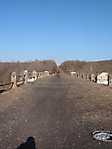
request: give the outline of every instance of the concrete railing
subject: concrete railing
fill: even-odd
[[[35,70],[31,72],[28,72],[28,70],[25,70],[21,73],[23,74],[17,74],[16,72],[12,72],[10,76],[10,78],[11,78],[9,83],[0,84],[1,89],[0,87],[0,93],[5,92],[3,91],[7,91],[11,89],[14,89],[24,84],[35,82],[37,79],[42,78],[48,77],[50,75],[48,71],[40,72],[35,71]]]
[[[112,86],[112,74],[110,74],[107,72],[103,72],[99,74],[84,73],[76,72],[71,72],[70,75],[76,78],[87,80],[98,84],[104,84],[102,85]]]

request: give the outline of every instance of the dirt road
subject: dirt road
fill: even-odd
[[[38,149],[112,149],[112,143],[104,143],[93,140],[92,136],[92,132],[96,130],[112,130],[112,89],[102,86],[87,82],[83,80],[77,80],[63,75],[60,77],[53,77],[41,80],[36,81],[35,83],[26,85],[16,89],[4,94],[0,95],[0,149],[16,149],[18,145],[25,141],[27,137],[32,136],[35,138],[36,144],[38,147]]]

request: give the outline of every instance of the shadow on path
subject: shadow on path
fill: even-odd
[[[26,141],[26,142],[23,143],[19,145],[16,149],[39,149],[37,148],[36,148],[35,139],[32,137],[28,137]]]

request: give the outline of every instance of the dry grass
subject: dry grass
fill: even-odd
[[[51,72],[55,72],[57,70],[57,66],[55,62],[52,60],[47,60],[45,61],[39,61],[23,62],[9,62],[11,63],[7,62],[1,62],[0,65],[0,83],[4,83],[5,81],[5,83],[10,81],[10,73],[14,71],[17,72],[18,75],[21,71],[26,70],[31,71],[35,70],[38,71],[38,72],[47,70]]]
[[[112,73],[112,60],[108,60],[110,61],[99,61],[93,62],[77,61],[66,61],[60,65],[60,67],[64,72],[75,71],[86,73],[100,73],[104,71],[109,72],[111,75]]]

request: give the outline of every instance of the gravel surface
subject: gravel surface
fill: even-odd
[[[6,93],[0,94],[0,149],[16,149],[19,144],[26,140],[29,136],[33,136],[35,138],[36,146],[38,146],[38,149],[112,149],[112,143],[99,142],[93,139],[92,134],[94,131],[101,130],[112,130],[112,89],[107,87],[84,81],[85,80],[80,80],[64,75],[62,75],[57,77],[56,76],[49,78],[38,80],[32,84],[25,85],[21,87]]]

